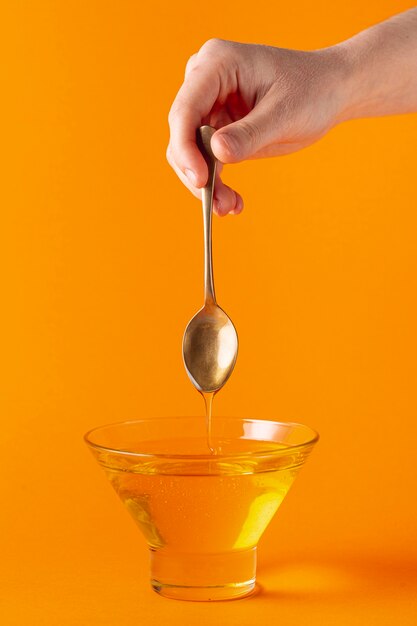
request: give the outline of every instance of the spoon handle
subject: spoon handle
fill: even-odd
[[[204,286],[205,304],[216,304],[213,275],[212,248],[212,210],[214,187],[216,168],[216,159],[211,149],[210,140],[216,129],[206,125],[197,129],[197,144],[208,166],[208,179],[206,185],[202,190],[203,221],[204,225]]]

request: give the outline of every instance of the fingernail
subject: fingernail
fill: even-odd
[[[197,178],[195,172],[190,169],[185,169],[185,174],[191,183],[195,186],[197,186]]]

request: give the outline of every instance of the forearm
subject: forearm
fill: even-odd
[[[345,85],[346,92],[345,103],[340,116],[340,121],[355,118],[417,112],[417,8],[414,8],[366,30],[333,48],[344,57],[348,70]]]

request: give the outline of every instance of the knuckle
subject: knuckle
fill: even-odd
[[[171,107],[168,114],[168,121],[170,128],[174,124],[177,118],[179,110],[179,106],[176,100],[174,102]]]
[[[227,46],[227,41],[217,38],[211,38],[204,43],[201,47],[198,54],[201,56],[208,54],[217,53],[222,50],[224,50]]]
[[[241,124],[241,129],[251,146],[256,146],[259,144],[261,133],[258,127],[252,122],[248,122],[242,119]]]
[[[193,53],[189,58],[186,64],[185,72],[185,76],[191,70],[192,70],[195,65],[197,58],[198,54],[197,53]]]

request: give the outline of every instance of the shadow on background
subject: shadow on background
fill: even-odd
[[[340,560],[320,558],[316,560],[302,560],[298,558],[276,564],[267,564],[259,568],[257,590],[250,598],[298,600],[350,601],[384,595],[394,596],[408,594],[417,599],[417,561],[391,558],[378,559],[373,557],[364,556],[363,558],[340,558]]]

